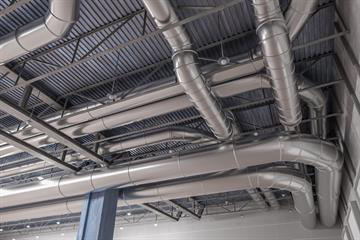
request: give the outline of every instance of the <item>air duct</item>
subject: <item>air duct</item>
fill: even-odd
[[[159,87],[155,89],[158,91],[142,91],[141,94],[131,96],[124,101],[117,101],[111,104],[104,105],[95,104],[82,108],[72,110],[64,114],[63,113],[59,113],[45,120],[58,129],[59,129],[80,124],[77,128],[71,136],[76,137],[91,133],[92,128],[90,124],[91,120],[93,125],[102,126],[96,120],[105,116],[120,113],[120,112],[130,110],[144,105],[144,103],[159,101],[171,97],[177,96],[182,94],[182,89],[180,85],[167,86],[165,87]],[[263,59],[260,57],[256,59],[248,59],[248,61],[242,61],[242,63],[228,68],[222,69],[214,74],[210,74],[208,78],[213,82],[219,83],[226,80],[248,75],[253,74],[261,70],[264,66]],[[290,9],[308,9],[315,8],[314,0],[305,1],[299,0],[293,1],[291,1]],[[14,135],[22,139],[27,139],[42,133],[33,127],[28,127],[24,130]],[[297,18],[308,19],[310,12],[302,11],[295,11],[297,15]],[[3,146],[9,154],[14,154],[16,150],[11,146]],[[292,15],[288,11],[286,15],[287,23]],[[144,119],[134,115],[133,115],[131,116],[135,118],[133,121]],[[50,144],[55,142],[49,139],[43,144]],[[68,2],[78,3],[79,0],[74,1],[72,0]],[[100,130],[107,129],[104,125]],[[43,135],[42,139],[46,139],[49,138]],[[8,156],[6,152],[5,154],[1,154],[1,156]],[[52,1],[51,3],[60,2],[59,0],[57,1]],[[185,104],[187,100],[183,99],[183,103]],[[88,121],[85,125],[80,123]],[[302,25],[301,25],[296,29],[301,29]],[[110,128],[115,126],[108,124]],[[294,28],[289,26],[290,31]],[[32,145],[41,146],[36,144]]]
[[[310,17],[316,12],[318,4],[319,4],[319,0],[292,0],[285,14],[285,17],[289,33],[290,40],[293,41],[300,32]]]
[[[314,228],[316,224],[315,206],[312,191],[311,184],[303,178],[298,177],[290,172],[272,172],[268,171],[250,172],[235,170],[237,171],[233,171],[206,175],[199,177],[141,186],[120,190],[120,200],[117,202],[119,207],[158,201],[163,201],[180,198],[218,193],[230,191],[243,190],[251,188],[276,188],[286,190],[291,192],[294,200],[294,205],[296,210],[300,215],[303,225],[308,228]],[[56,215],[62,215],[76,213],[81,211],[83,200],[81,199],[49,204],[41,204],[41,206],[33,206],[29,208],[21,208],[17,210],[1,211],[1,222],[17,221],[23,219],[31,219]]]
[[[14,59],[22,56],[54,41],[64,37],[70,30],[79,17],[79,10],[80,0],[49,0],[49,7],[47,15],[37,20],[19,28],[5,36],[1,37],[0,42],[0,66]]]
[[[301,109],[297,89],[297,80],[295,74],[295,66],[293,62],[293,58],[287,26],[279,5],[279,0],[252,0],[252,4],[254,9],[257,23],[257,34],[259,38],[264,60],[265,66],[272,80],[271,82],[273,93],[277,106],[280,122],[286,127],[292,128],[298,126],[302,119]]]
[[[341,176],[342,156],[333,144],[312,137],[302,136],[283,136],[266,139],[258,142],[234,145],[228,144],[210,147],[184,154],[179,154],[134,164],[130,164],[126,167],[96,171],[82,175],[70,175],[55,179],[51,179],[21,187],[0,189],[0,208],[8,207],[80,195],[96,189],[113,186],[119,186],[123,187],[156,182],[234,169],[242,169],[252,166],[277,162],[296,162],[314,166],[317,170],[316,172],[317,194],[319,201],[320,217],[322,222],[327,226],[332,226],[336,221]],[[23,198],[24,194],[30,194],[32,198]]]
[[[314,88],[313,84],[306,78],[302,75],[298,74],[297,78],[299,82],[298,86],[300,91],[299,90],[299,95],[301,99],[306,103],[309,108],[310,112],[310,117],[320,118],[315,121],[312,121],[311,127],[312,129],[312,134],[326,140],[327,133],[326,122],[326,118],[322,118],[327,114],[326,97],[321,90],[322,89]],[[241,79],[224,83],[221,88],[216,89],[216,92],[219,97],[226,97],[236,95],[240,88],[244,92],[250,91],[258,89],[271,88],[271,80],[269,76],[265,74],[258,74],[247,77]]]
[[[154,145],[166,142],[174,141],[175,142],[186,142],[196,144],[200,144],[206,142],[208,144],[217,142],[210,136],[204,132],[197,130],[189,128],[183,127],[173,127],[169,128],[152,131],[145,132],[113,143],[103,145],[99,147],[97,153],[100,155],[105,155],[111,153],[119,152],[141,147]],[[50,168],[54,166],[43,162],[36,162],[38,163],[26,164],[28,165],[2,170],[0,173],[0,178],[12,177],[17,175],[26,173],[27,172],[44,170],[46,168]],[[72,155],[70,154],[65,157],[65,162],[70,162],[74,160],[86,159],[86,157],[82,155],[76,154]]]
[[[145,119],[191,107],[191,103],[184,94],[180,85],[168,85],[165,87],[157,88],[152,91],[142,92],[127,99],[102,106],[91,106],[87,108],[74,110],[68,115],[61,118],[57,116],[47,119],[48,123],[71,137],[75,138],[127,124]],[[223,83],[227,80],[232,79],[233,75],[237,75],[239,71],[243,71],[243,65],[232,66],[215,73],[211,78],[214,84],[213,89],[219,97],[227,97],[262,88],[270,88],[269,76],[261,74],[254,75]],[[309,81],[301,77],[301,88],[305,88],[308,90],[300,92],[301,98],[306,101],[309,107],[314,109],[313,112],[320,113],[326,113],[325,103],[326,99],[320,89],[310,89],[311,86]],[[31,144],[39,147],[58,142],[48,137],[35,128],[29,127],[21,131],[13,134],[16,137],[22,139]],[[4,157],[21,152],[21,151],[10,145],[0,145],[0,156]],[[325,125],[326,119],[321,119],[320,127]]]
[[[172,58],[174,63],[175,73],[180,84],[210,128],[216,137],[221,140],[225,140],[231,138],[236,128],[234,124],[223,110],[220,103],[206,82],[205,78],[198,65],[197,60],[197,52],[192,49],[191,45],[191,41],[184,27],[180,25],[163,32],[165,38],[171,47],[173,52]],[[160,29],[172,24],[179,22],[179,20],[173,8],[168,0],[143,0],[146,7],[149,12],[155,20],[155,22]]]

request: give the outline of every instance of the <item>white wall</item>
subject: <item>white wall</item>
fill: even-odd
[[[360,115],[354,105],[349,93],[343,84],[336,85],[336,91],[341,107],[344,112],[343,116],[337,119],[340,127],[341,132],[349,153],[351,159],[345,159],[353,164],[358,175],[360,164]],[[349,43],[351,48],[354,53],[358,63],[360,58],[360,0],[337,0],[337,6],[341,15],[350,31],[345,37]],[[359,75],[351,61],[340,39],[335,40],[335,46],[336,52],[340,59],[345,70],[347,76],[356,92],[357,98],[360,99],[360,86]],[[350,200],[354,199],[354,193],[352,189],[350,178],[346,173],[343,179],[343,188],[344,196],[347,202]]]
[[[211,240],[305,240],[340,240],[340,228],[327,229],[320,227],[314,230],[307,230],[302,226],[298,217],[297,213],[284,210],[279,211],[270,211],[266,213],[250,213],[242,218],[240,214],[234,214],[230,216],[216,216],[203,218],[201,221],[183,219],[181,222],[175,223],[162,222],[156,227],[152,224],[137,225],[125,226],[123,230],[120,230],[120,226],[116,227],[114,240]],[[36,240],[38,235],[38,239],[55,240],[71,240],[76,239],[76,232],[72,229],[63,230],[47,234],[32,233],[31,235],[20,237],[15,235],[1,240],[10,240],[14,237],[17,240]],[[62,237],[61,233],[66,233]]]

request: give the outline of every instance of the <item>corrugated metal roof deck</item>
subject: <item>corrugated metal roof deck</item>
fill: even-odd
[[[147,80],[151,82],[174,75],[171,60],[171,51],[161,34],[95,60],[84,63],[64,72],[47,78],[35,84],[58,97],[77,90],[83,95],[89,98],[98,99],[105,97],[110,93],[120,92],[135,87],[156,68],[159,63],[164,63],[163,67]],[[41,62],[30,59],[82,34],[93,30],[137,11],[141,11],[130,20],[118,31],[97,48],[94,53],[107,49],[135,38],[142,34],[143,26],[144,8],[141,0],[103,0],[99,1],[81,0],[81,17],[67,38],[50,44],[18,59],[7,65],[12,68],[16,63],[27,61],[24,72],[24,77],[32,78],[54,70],[56,65],[68,65],[73,57],[76,41],[37,58]],[[247,51],[256,45],[255,25],[253,15],[249,1],[244,1],[219,13],[213,14],[185,25],[194,43],[195,48],[204,49],[198,53],[202,57],[217,59],[222,55],[219,41],[225,39],[223,46],[225,55],[231,57]],[[25,24],[44,15],[47,9],[48,2],[44,0],[35,0],[0,19],[0,35],[4,35]],[[327,36],[333,33],[334,7],[327,7],[317,12],[307,24],[293,45],[298,45]],[[245,130],[251,130],[279,123],[275,106],[270,105],[242,111],[235,111],[235,116],[241,126]],[[152,126],[163,123],[169,123],[196,115],[197,111],[193,108],[149,119],[116,129],[107,134],[117,134],[142,129],[146,126]],[[195,0],[190,2],[185,0],[171,0],[180,18],[185,18],[201,12],[200,6],[213,6],[228,2],[224,0]],[[325,57],[311,67],[305,74],[316,83],[328,82],[334,80],[332,69],[333,64],[330,57]],[[76,61],[83,56],[120,24],[118,23],[113,26],[81,39],[76,57]],[[298,61],[333,51],[332,41],[328,41],[295,51],[295,57]],[[225,107],[232,106],[271,96],[271,90],[258,90],[223,100]],[[74,95],[69,95],[69,106],[77,105],[90,102],[86,98]],[[20,100],[23,88],[9,91],[5,96],[16,102]],[[6,127],[20,123],[14,117],[4,117],[0,122]],[[156,31],[156,27],[152,19],[148,18],[146,22],[146,32]],[[15,83],[5,77],[0,83],[0,89],[4,89]],[[38,105],[42,101],[33,95],[28,105]],[[36,115],[48,106],[44,104],[33,111]],[[296,66],[298,71],[307,67],[309,63],[301,63]],[[10,0],[0,2],[0,9],[8,5]],[[120,75],[115,82],[106,80]],[[281,5],[286,8],[288,1],[283,0]],[[120,76],[133,71],[138,71],[125,77]],[[323,0],[321,4],[329,3],[331,0]],[[235,38],[242,34],[246,34],[241,38]],[[201,64],[209,63],[202,60]],[[225,40],[233,37],[232,41]],[[64,103],[64,98],[59,100]],[[51,108],[49,112],[55,111]],[[201,128],[208,130],[205,126]]]

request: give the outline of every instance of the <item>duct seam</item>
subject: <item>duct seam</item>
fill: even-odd
[[[270,74],[272,79],[271,84],[276,102],[278,111],[280,118],[280,122],[286,127],[295,127],[301,122],[302,117],[299,99],[297,89],[297,81],[294,75],[295,67],[293,61],[293,57],[290,46],[290,41],[288,36],[287,29],[284,18],[281,12],[278,0],[252,0],[253,5],[258,24],[257,29],[257,35],[259,36],[264,58],[265,67]]]

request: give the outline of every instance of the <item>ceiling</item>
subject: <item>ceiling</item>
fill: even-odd
[[[156,24],[145,12],[142,0],[103,0],[99,1],[81,0],[80,19],[74,26],[68,36],[12,61],[5,65],[26,80],[39,78],[33,85],[54,100],[47,102],[32,94],[26,105],[26,109],[34,115],[43,119],[62,108],[66,110],[95,103],[109,104],[113,95],[124,96],[142,86],[155,87],[163,83],[176,81],[171,60],[171,48],[161,34],[154,35],[88,61],[77,64],[84,56],[92,56],[117,46],[125,44],[141,36],[145,36],[157,30]],[[202,65],[213,63],[223,55],[230,58],[246,53],[257,46],[256,27],[253,14],[249,1],[245,0],[235,6],[187,23],[185,27],[193,41],[193,47],[198,50]],[[272,134],[282,130],[273,101],[261,101],[272,96],[271,89],[253,91],[222,99],[223,108],[232,108],[237,123],[245,132],[265,134]],[[134,122],[109,130],[80,137],[76,140],[82,144],[91,144],[99,134],[104,138],[103,145],[149,129],[156,129],[166,126],[185,126],[211,132],[194,107],[183,110]],[[303,73],[315,84],[329,83],[336,80],[332,55],[335,46],[332,39],[294,50],[296,71]],[[335,8],[332,0],[321,0],[319,9],[293,43],[294,47],[330,36],[334,33]],[[246,190],[199,197],[195,199],[177,199],[190,208],[195,204],[207,206],[205,214],[211,214],[211,208],[216,213],[223,213],[224,207],[238,205],[235,211],[260,210],[254,204],[241,208],[242,203],[252,200]],[[45,15],[48,7],[48,0],[33,0],[0,18],[0,37]],[[117,159],[116,164],[169,153],[169,151],[188,151],[199,147],[198,145],[174,142],[173,141],[134,149],[129,151],[105,156],[109,159]],[[180,19],[189,18],[211,7],[226,3],[226,0],[195,0],[190,2],[185,0],[171,0]],[[39,180],[39,176],[49,178],[65,174],[58,168],[54,167],[43,170],[0,179],[0,187],[19,185]],[[0,85],[1,95],[16,104],[22,99],[24,87],[8,89],[16,84],[16,80],[2,75]],[[28,163],[40,161],[25,152],[0,158],[0,170]],[[2,130],[23,128],[26,123],[0,111],[0,122]],[[291,195],[286,192],[272,189],[283,206],[292,205]],[[61,144],[54,144],[41,148],[58,157],[65,146]],[[45,222],[56,224],[59,217],[40,220],[32,225],[39,226]],[[131,212],[135,215],[141,216],[147,213],[145,209],[133,206]],[[309,167],[300,167],[301,171],[309,177],[313,177],[313,169]],[[152,203],[168,212],[173,212],[172,208],[164,203]],[[79,215],[65,217],[64,223],[77,222]],[[11,0],[0,1],[0,11],[10,6]],[[300,125],[302,132],[310,132],[309,122]],[[25,229],[29,222],[13,224],[16,229]],[[119,216],[126,218],[129,209],[119,209]],[[288,1],[284,0],[280,2],[284,10],[288,7]],[[87,168],[95,167],[91,161],[86,161]],[[66,70],[56,74],[57,69],[65,66]],[[331,87],[322,89],[331,96]],[[84,165],[84,161],[78,161],[73,164]],[[255,103],[246,107],[242,107],[242,104]],[[290,166],[299,170],[299,166],[295,164]],[[303,105],[303,112],[307,115],[307,109]],[[155,216],[148,213],[149,220]]]

